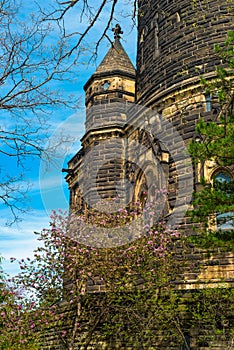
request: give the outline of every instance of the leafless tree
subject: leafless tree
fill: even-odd
[[[111,33],[112,27],[118,22],[122,23],[127,16],[131,20],[128,21],[129,33],[136,24],[137,8],[137,0],[131,1],[113,0],[109,1],[105,0],[101,0],[96,2],[88,0],[69,0],[67,1],[53,0],[51,10],[40,9],[45,21],[54,21],[60,26],[64,25],[64,37],[73,39],[73,44],[66,53],[66,55],[70,56],[83,45],[87,45],[87,40],[92,32],[94,36],[98,32],[92,54],[92,58],[96,58],[100,44],[105,39],[112,41],[112,37],[110,38],[109,33]],[[72,32],[66,27],[66,23],[71,17],[74,18],[77,24],[77,30]]]
[[[76,0],[66,1],[53,0],[44,4],[39,3],[21,4],[19,0],[0,0],[0,104],[1,114],[0,137],[0,152],[1,156],[0,169],[0,203],[10,208],[13,215],[13,221],[18,221],[18,213],[26,210],[22,204],[26,200],[27,185],[23,187],[25,161],[31,157],[46,157],[50,160],[51,151],[53,152],[55,145],[45,146],[49,134],[48,120],[56,105],[67,107],[75,107],[75,100],[63,91],[59,90],[62,81],[71,79],[71,75],[79,60],[80,54],[89,49],[87,39],[93,29],[97,32],[96,25],[101,24],[102,29],[94,46],[94,56],[96,55],[99,45],[104,38],[109,38],[108,33],[116,23],[117,15],[126,16],[127,12],[120,6],[120,0],[109,1],[104,0],[97,4],[84,0],[80,2]],[[68,26],[71,17],[77,19],[77,30]],[[9,167],[9,158],[18,170],[13,176]],[[134,4],[132,16],[134,18],[136,8]],[[62,138],[59,142],[67,141]]]
[[[67,42],[59,27],[52,26],[50,22],[43,21],[40,13],[27,14],[27,9],[24,9],[18,0],[0,0],[0,104],[1,114],[0,137],[0,152],[1,156],[0,171],[1,182],[0,187],[0,203],[6,205],[12,212],[14,221],[18,219],[18,211],[24,211],[22,204],[27,191],[27,186],[23,186],[22,182],[25,162],[29,157],[42,156],[50,158],[52,146],[46,147],[46,141],[49,135],[48,130],[49,126],[48,119],[55,105],[66,107],[75,107],[75,99],[57,88],[63,80],[71,78],[74,59],[66,58]],[[18,169],[18,176],[12,176],[8,164],[9,158]],[[57,140],[61,142],[66,140]]]

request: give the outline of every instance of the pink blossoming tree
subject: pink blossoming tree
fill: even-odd
[[[182,296],[177,290],[178,284],[182,283],[184,270],[197,272],[197,267],[187,257],[188,249],[186,242],[177,230],[170,230],[163,221],[152,222],[154,207],[150,205],[143,210],[139,206],[133,210],[118,209],[113,215],[103,211],[97,215],[97,211],[88,209],[82,214],[68,215],[61,213],[52,213],[50,228],[42,231],[37,238],[43,243],[35,252],[33,260],[27,259],[19,261],[21,272],[14,278],[5,282],[4,287],[1,291],[3,299],[0,306],[1,318],[0,344],[2,349],[32,349],[41,348],[45,349],[50,339],[54,346],[71,350],[75,349],[100,348],[100,344],[131,344],[136,349],[143,349],[149,346],[163,347],[167,343],[184,344],[184,349],[189,349],[189,340],[187,340],[188,324],[186,317],[189,303],[184,302]],[[199,314],[195,309],[191,316],[194,322],[189,324],[190,329],[195,329],[196,318]],[[207,313],[208,306],[202,311]],[[128,234],[128,243],[124,238]]]

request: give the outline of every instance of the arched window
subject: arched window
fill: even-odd
[[[220,171],[213,176],[213,187],[218,191],[222,192],[228,196],[232,195],[231,194],[231,188],[230,184],[231,182],[231,178],[229,174],[223,171]],[[229,230],[234,228],[233,221],[234,217],[233,212],[227,212],[225,213],[216,213],[216,228],[219,230]]]
[[[135,202],[139,204],[140,204],[141,208],[143,209],[147,200],[148,192],[147,180],[145,174],[142,172],[140,177],[139,178],[136,183],[135,190]]]
[[[218,172],[214,177],[213,175],[214,184],[215,188],[217,186],[221,186],[227,184],[228,182],[229,184],[231,180],[229,175],[227,173],[223,172]]]

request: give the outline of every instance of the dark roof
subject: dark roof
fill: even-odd
[[[131,61],[119,40],[117,37],[114,42],[104,58],[94,73],[88,80],[84,86],[84,91],[88,88],[90,83],[96,78],[102,78],[112,76],[116,74],[133,79],[135,79],[136,72],[134,67]]]
[[[132,63],[123,47],[118,38],[117,38],[110,49],[109,50],[101,63],[94,74],[101,74],[114,71],[122,71],[123,73],[127,72],[126,73],[135,75],[135,69]]]

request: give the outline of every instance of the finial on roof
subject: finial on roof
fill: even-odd
[[[123,30],[122,32],[121,28],[119,24],[116,24],[115,28],[112,28],[112,30],[114,33],[114,39],[119,39],[121,38],[120,34],[123,34]]]

